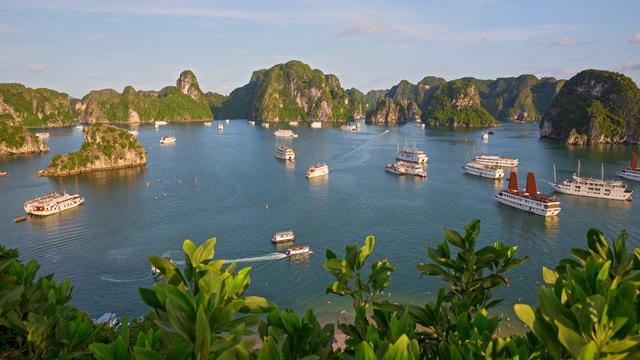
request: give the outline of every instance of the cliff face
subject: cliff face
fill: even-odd
[[[411,121],[415,121],[420,119],[422,113],[420,109],[414,101],[409,101],[406,103],[386,97],[381,99],[371,111],[367,113],[366,121],[371,124],[386,125],[395,125]]]
[[[350,115],[355,119],[361,119],[365,117],[368,106],[365,100],[365,96],[362,92],[354,88],[346,90],[347,98],[348,96]]]
[[[597,70],[586,70],[579,73],[567,81],[545,114],[540,124],[540,136],[562,141],[571,144],[628,143],[640,144],[640,90],[633,80],[619,73]]]
[[[481,105],[479,91],[473,84],[460,80],[455,80],[439,86],[438,87],[428,101],[425,111],[422,116],[422,121],[432,127],[439,127],[443,126],[452,127],[474,127],[493,126],[497,125],[497,120]]]
[[[35,89],[29,88],[19,84],[0,84],[0,121],[10,121],[21,124],[28,127],[50,127],[70,125],[75,121],[70,103],[69,95],[45,88]]]
[[[28,130],[20,124],[0,120],[0,156],[11,155],[45,152],[49,151],[49,147],[45,144]]]
[[[85,131],[85,141],[80,150],[63,155],[56,155],[52,160],[48,168],[39,172],[39,176],[66,176],[98,171],[140,166],[144,166],[147,162],[146,153],[135,137],[124,130],[110,125],[100,124],[93,124]]]
[[[269,122],[284,122],[293,120],[306,121],[346,121],[351,115],[348,96],[334,75],[324,75],[322,71],[314,69],[299,61],[290,61],[284,64],[279,64],[267,69],[254,72],[249,83],[241,88],[234,90],[218,110],[214,108],[216,112],[224,114],[229,117],[236,117],[247,118]]]
[[[190,71],[183,71],[176,82],[176,86],[168,86],[159,91],[137,91],[131,86],[127,86],[121,94],[111,89],[93,90],[79,102],[75,104],[75,109],[79,116],[79,121],[87,123],[134,123],[141,122],[146,123],[160,120],[167,121],[198,121],[209,120],[213,118],[208,102],[200,89],[195,75]]]

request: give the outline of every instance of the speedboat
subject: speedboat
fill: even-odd
[[[309,246],[305,244],[301,244],[297,245],[294,245],[286,249],[286,255],[290,257],[293,256],[299,255],[306,254],[310,253],[311,251]]]
[[[172,144],[176,142],[176,137],[174,136],[163,136],[160,141],[160,144],[164,145],[168,144]]]

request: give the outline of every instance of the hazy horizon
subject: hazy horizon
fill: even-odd
[[[404,79],[414,83],[428,75],[438,76],[449,80],[464,77],[491,79],[529,74],[567,79],[582,70],[592,68],[622,72],[640,84],[640,26],[637,21],[640,2],[624,1],[613,4],[590,1],[515,3],[500,0],[462,1],[451,3],[404,1],[391,4],[376,1],[365,4],[351,1],[299,1],[245,2],[238,4],[199,1],[109,2],[68,0],[55,2],[2,0],[0,42],[4,50],[0,57],[0,82],[18,82],[30,87],[48,87],[79,98],[91,90],[109,88],[121,91],[127,84],[143,90],[155,90],[174,84],[181,70],[194,70],[203,90],[226,94],[248,82],[253,71],[295,59],[338,77],[344,89],[354,87],[364,92],[374,89],[387,89]]]

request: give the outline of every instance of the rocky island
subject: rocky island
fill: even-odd
[[[472,84],[461,80],[454,80],[438,86],[426,105],[425,111],[422,116],[422,121],[431,127],[451,127],[455,128],[464,127],[481,127],[494,126],[498,124],[497,120],[481,105],[478,89]]]
[[[13,123],[14,122],[0,120],[0,156],[36,153],[49,151],[49,147],[22,125]]]
[[[157,91],[144,91],[136,90],[131,86],[125,87],[122,93],[109,89],[98,90],[92,91],[75,104],[74,110],[78,113],[78,121],[86,123],[150,123],[156,121],[198,121],[211,120],[213,116],[206,98],[200,88],[196,77],[189,69],[182,72],[176,82],[176,86],[169,86]]]
[[[47,169],[39,171],[38,176],[66,176],[105,170],[142,166],[147,163],[146,153],[135,137],[125,130],[107,124],[93,124],[85,132],[85,141],[80,150],[63,155],[55,155]]]
[[[20,84],[10,83],[0,84],[0,121],[8,121],[28,127],[54,127],[67,126],[73,124],[75,119],[70,103],[70,97],[66,94],[44,88],[34,89],[26,87]]]
[[[599,144],[604,143],[640,143],[640,91],[637,85],[628,77],[619,73],[599,70],[584,70],[568,80],[545,114],[540,124],[540,136],[544,138],[550,138],[572,145]]]

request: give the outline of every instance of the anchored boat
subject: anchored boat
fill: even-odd
[[[471,161],[466,164],[463,168],[466,173],[473,175],[494,179],[499,179],[503,178],[504,174],[504,169],[494,166],[487,165],[475,162],[476,161]]]
[[[283,145],[279,145],[278,147],[277,145],[275,156],[280,159],[294,161],[295,157],[295,153],[292,149],[288,147]]]
[[[310,167],[306,173],[306,178],[312,178],[321,176],[326,175],[329,173],[329,169],[327,164],[321,163],[317,163],[317,164]]]
[[[175,143],[176,141],[176,137],[174,136],[163,136],[160,140],[160,144],[164,145],[171,144]]]
[[[39,138],[40,140],[45,141],[49,139],[50,135],[48,132],[38,132],[34,134],[36,135],[35,136]]]
[[[604,180],[604,167],[602,164],[601,175],[601,179],[580,176],[580,162],[579,160],[577,170],[570,179],[565,180],[561,183],[557,183],[556,176],[556,172],[555,163],[553,168],[554,174],[554,182],[549,184],[557,191],[561,193],[580,196],[600,198],[614,200],[631,200],[633,191],[627,189],[627,185],[621,181],[609,180]]]
[[[406,174],[403,169],[400,168],[397,164],[398,163],[390,163],[392,164],[387,164],[385,167],[385,171],[400,176],[402,176]]]
[[[638,156],[636,152],[633,152],[632,154],[630,166],[624,169],[617,172],[617,175],[621,177],[636,181],[640,181],[640,169],[638,166]]]
[[[211,127],[212,125],[211,121],[206,121],[208,122],[204,122],[203,125],[206,127]]]
[[[344,124],[340,126],[340,129],[344,131],[349,131],[354,132],[358,129],[356,125],[348,124]]]
[[[294,133],[293,132],[293,131],[286,129],[279,129],[274,132],[274,134],[275,136],[280,137],[285,137],[294,138],[298,137],[298,135]]]
[[[495,166],[505,168],[512,168],[518,166],[519,160],[516,158],[503,157],[494,155],[487,155],[483,154],[474,157],[473,161],[480,164],[491,166]]]
[[[319,121],[315,121],[310,124],[311,129],[312,128],[320,128],[322,127],[322,123]]]
[[[290,247],[286,250],[286,255],[290,257],[298,255],[307,254],[311,251],[309,246],[305,244],[300,244],[298,245],[294,245]]]
[[[166,121],[156,121],[153,123],[157,126],[163,126],[168,124],[168,122]]]
[[[288,230],[288,231],[275,232],[272,238],[272,242],[278,244],[276,243],[293,242],[295,239],[295,235],[293,231],[292,230]]]
[[[74,208],[82,204],[85,199],[78,194],[68,194],[65,191],[61,194],[57,193],[53,193],[30,200],[24,203],[24,209],[26,213],[39,216],[47,216]]]
[[[420,164],[426,164],[428,161],[428,157],[425,152],[416,148],[415,143],[412,149],[405,143],[401,151],[399,148],[395,158],[400,161],[409,162]]]
[[[518,185],[516,172],[512,171],[509,178],[509,184],[508,189],[501,190],[494,195],[495,199],[502,204],[542,216],[555,216],[561,211],[560,203],[557,197],[541,194],[537,190],[537,188],[534,174],[530,172],[527,175],[527,180],[526,189],[523,191],[518,190]]]

